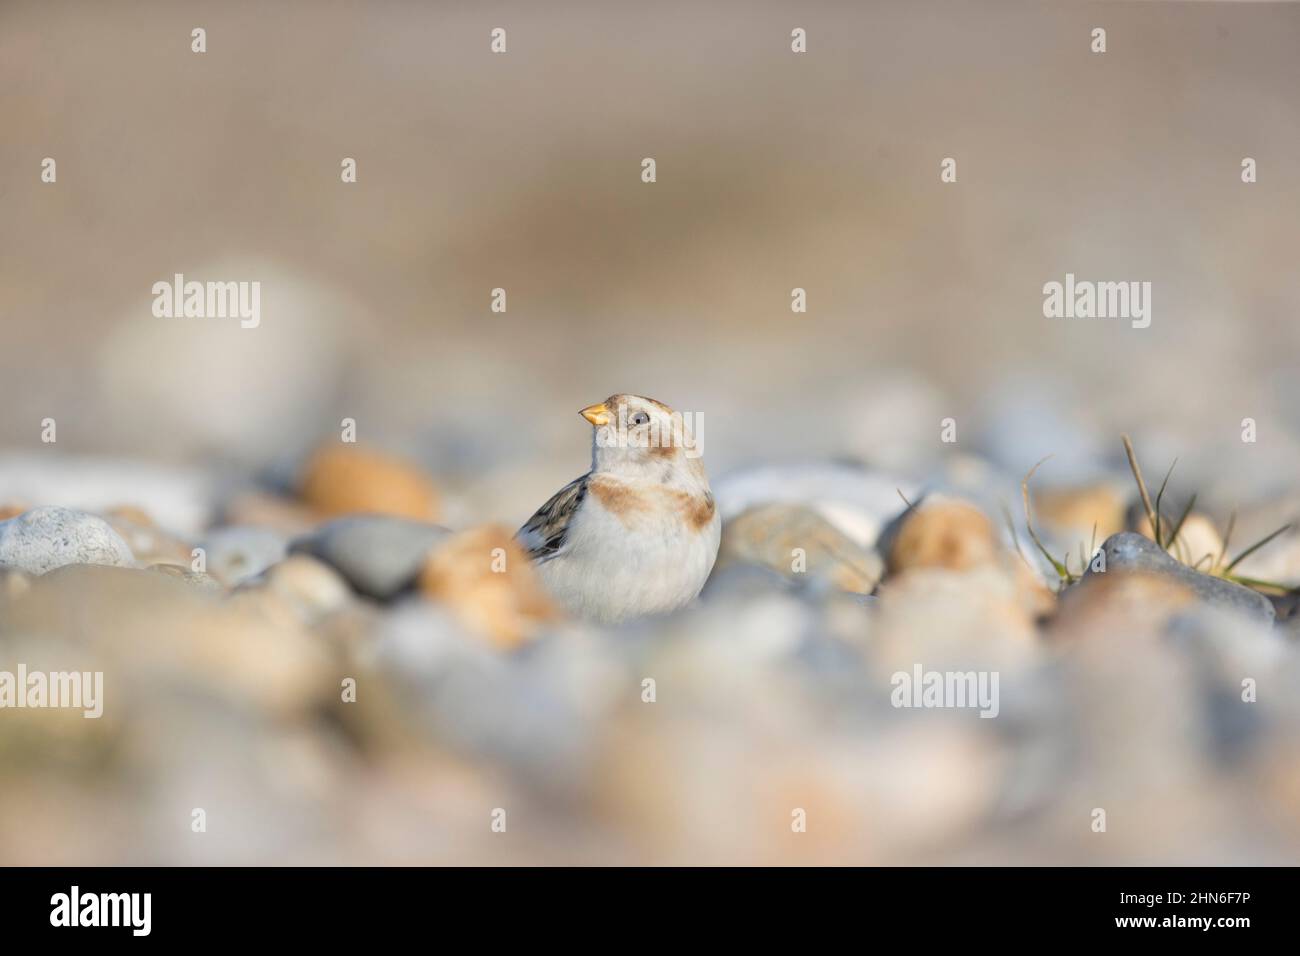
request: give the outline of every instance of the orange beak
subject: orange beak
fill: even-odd
[[[605,403],[601,403],[586,407],[580,411],[580,415],[584,418],[592,425],[598,427],[607,425],[611,422],[611,417],[608,409]]]

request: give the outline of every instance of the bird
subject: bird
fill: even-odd
[[[685,417],[661,402],[632,394],[617,394],[578,412],[593,428],[591,470],[558,490],[515,534],[551,595],[574,615],[603,624],[617,624],[631,619],[669,613],[687,605],[698,596],[716,561],[722,526],[702,460],[699,437],[686,427]]]

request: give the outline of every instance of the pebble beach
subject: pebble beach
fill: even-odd
[[[135,17],[86,0],[52,4],[0,4],[0,799],[0,865],[1271,865],[1300,861],[1300,293],[1295,278],[1300,20],[1291,4],[706,4],[368,4],[140,3]],[[604,626],[566,612],[514,535],[542,503],[591,467],[593,432],[578,410],[620,393],[653,397],[690,416],[722,529],[717,558],[699,596],[677,612]]]

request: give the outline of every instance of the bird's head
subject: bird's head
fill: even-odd
[[[667,483],[702,478],[703,474],[699,443],[699,421],[687,422],[686,417],[664,404],[653,399],[627,394],[615,394],[603,402],[583,408],[580,413],[593,427],[593,471],[618,473],[630,477],[644,477]]]

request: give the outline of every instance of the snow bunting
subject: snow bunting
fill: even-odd
[[[616,395],[579,412],[594,427],[591,471],[562,488],[528,520],[516,535],[533,560],[546,588],[573,613],[604,623],[615,623],[637,616],[670,612],[691,602],[703,587],[718,553],[721,524],[695,438],[686,428],[682,417],[658,401],[631,395]]]

